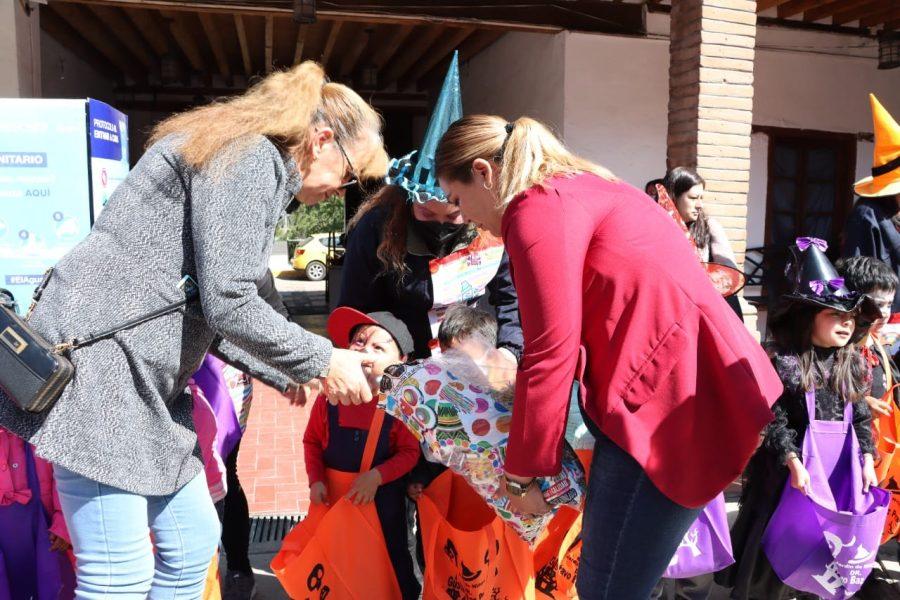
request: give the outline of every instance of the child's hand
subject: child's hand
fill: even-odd
[[[409,483],[407,489],[407,494],[409,498],[413,501],[417,502],[421,496],[423,492],[424,488],[423,484],[419,483]]]
[[[310,500],[312,504],[321,504],[326,506],[330,506],[328,499],[327,488],[323,482],[315,482],[310,487]]]
[[[809,490],[810,478],[809,472],[798,458],[793,458],[788,462],[788,467],[790,471],[791,481],[791,486],[800,491],[805,495],[808,495]]]
[[[64,552],[68,551],[72,546],[64,539],[51,532],[49,533],[50,545],[50,550],[56,552]]]
[[[868,494],[870,487],[878,486],[878,481],[874,466],[874,460],[872,454],[865,454],[864,456],[862,476],[863,480],[863,492]]]
[[[380,472],[376,467],[367,472],[359,475],[353,483],[346,497],[352,501],[355,505],[364,505],[373,501],[378,488],[382,482],[382,477]]]
[[[884,400],[870,396],[866,396],[866,401],[872,412],[886,416],[890,416],[891,412],[891,401],[887,400]]]

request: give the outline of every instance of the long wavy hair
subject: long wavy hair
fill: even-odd
[[[828,309],[800,303],[793,303],[777,312],[770,324],[771,343],[769,350],[779,354],[795,354],[799,359],[800,381],[805,390],[820,388],[827,384],[837,393],[849,402],[855,402],[863,399],[868,390],[869,382],[868,368],[857,345],[868,334],[868,326],[862,326],[858,318],[852,338],[848,344],[837,350],[834,365],[828,378],[816,355],[812,340],[815,318],[818,313]]]
[[[177,148],[188,165],[197,169],[205,168],[214,158],[226,165],[238,155],[254,134],[266,136],[297,159],[302,169],[311,157],[311,128],[320,125],[332,128],[337,141],[356,150],[355,167],[361,177],[382,177],[386,171],[388,160],[381,136],[382,120],[376,111],[357,94],[345,85],[328,82],[321,66],[314,62],[306,61],[288,70],[273,73],[239,96],[218,101],[170,117],[156,125],[149,139],[148,146],[172,134],[180,136]]]
[[[393,271],[403,275],[408,270],[405,261],[407,246],[407,229],[411,216],[408,204],[406,191],[395,185],[385,185],[361,205],[351,220],[348,225],[348,232],[354,228],[366,214],[379,209],[384,210],[387,214],[382,231],[381,240],[376,252],[376,256],[383,266],[385,271]]]
[[[464,117],[451,125],[440,141],[435,158],[437,176],[466,183],[472,180],[472,162],[479,158],[492,161],[499,166],[497,192],[501,204],[508,204],[516,195],[537,185],[541,185],[547,179],[557,175],[572,176],[582,173],[592,173],[607,180],[616,180],[615,176],[607,169],[574,154],[543,124],[529,117],[522,117],[510,123],[511,131],[507,132],[508,122],[503,117],[487,115],[474,115]]]
[[[705,180],[693,170],[685,167],[676,167],[667,173],[662,182],[672,199],[677,204],[678,198],[696,185],[701,185],[705,187]],[[704,210],[700,209],[696,220],[688,224],[688,229],[692,240],[698,248],[705,248],[709,246],[711,239],[708,217]]]

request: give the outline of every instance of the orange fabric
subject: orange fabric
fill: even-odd
[[[203,593],[202,600],[221,600],[222,597],[221,592],[219,566],[219,555],[217,551],[211,561],[207,574],[205,588]]]
[[[533,554],[528,544],[516,535],[463,479],[448,469],[426,488],[418,503],[422,532],[426,568],[424,573],[423,598],[434,599],[472,600],[483,598],[502,600],[534,600]]]
[[[337,598],[349,600],[376,598],[388,600],[399,599],[401,595],[384,539],[374,502],[357,507],[345,497],[358,474],[326,469],[325,476],[331,506],[311,505],[309,513],[284,539],[281,549],[271,562],[271,568],[290,598]],[[361,465],[362,474],[370,469],[384,417],[383,411],[376,411],[369,433]]]
[[[886,481],[891,473],[900,470],[900,464],[896,464],[900,459],[897,455],[898,445],[900,441],[900,412],[893,402],[893,392],[900,384],[896,384],[886,391],[882,399],[891,403],[892,408],[890,416],[878,414],[874,415],[873,424],[876,447],[878,455],[875,464],[876,474],[879,482]]]
[[[875,142],[873,152],[873,167],[883,166],[900,157],[900,126],[873,94],[869,95],[873,121]],[[872,197],[900,193],[900,169],[895,168],[878,176],[866,177],[855,184],[855,190],[859,195]]]
[[[556,600],[578,599],[575,587],[575,579],[581,555],[581,540],[582,514],[573,508],[565,506],[560,508],[539,539],[534,552],[535,586],[540,598],[552,598]]]

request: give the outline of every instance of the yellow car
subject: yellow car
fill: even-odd
[[[290,260],[294,269],[304,272],[307,278],[312,281],[319,281],[324,280],[327,274],[327,267],[329,260],[342,253],[344,249],[338,237],[327,234],[313,234],[311,237],[298,243]]]

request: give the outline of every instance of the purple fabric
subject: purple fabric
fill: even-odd
[[[194,381],[202,390],[216,417],[217,427],[216,446],[220,457],[224,460],[229,456],[239,441],[242,434],[232,398],[223,374],[224,363],[216,357],[207,354],[199,368],[193,376]]]
[[[734,563],[726,510],[724,495],[719,493],[701,512],[684,537],[664,574],[664,578],[686,578],[716,572]]]
[[[66,555],[51,551],[47,518],[40,499],[39,484],[30,447],[26,447],[26,455],[29,485],[34,492],[30,501],[24,505],[16,503],[0,508],[0,600],[59,600],[63,589],[62,562],[60,558]]]
[[[862,471],[858,441],[852,425],[852,405],[846,404],[843,421],[821,421],[815,419],[815,393],[807,392],[806,399],[810,423],[803,442],[803,462],[810,475],[808,496],[793,488],[789,480],[762,539],[763,548],[775,572],[783,582],[798,590],[809,592],[827,599],[843,600],[858,591],[874,566],[890,498],[888,491],[874,487],[865,495],[862,491]]]

